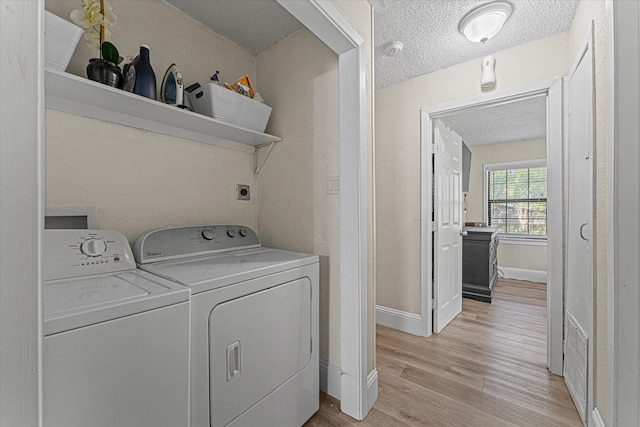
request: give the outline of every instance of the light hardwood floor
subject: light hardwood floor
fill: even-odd
[[[377,367],[379,375],[379,397],[367,418],[361,422],[357,422],[339,411],[339,401],[322,393],[320,410],[306,423],[305,427],[318,426],[541,426],[583,426],[561,377],[550,374],[546,368],[546,285],[532,282],[498,279],[492,304],[463,299],[463,311],[444,331],[429,338],[418,337],[379,326],[377,330]]]

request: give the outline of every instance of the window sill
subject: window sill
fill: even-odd
[[[519,236],[511,236],[503,234],[499,234],[499,243],[501,244],[521,245],[532,246],[542,246],[547,247],[547,241],[546,237],[544,238],[530,238]]]

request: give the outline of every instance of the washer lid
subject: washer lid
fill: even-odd
[[[140,270],[126,272],[91,276],[72,279],[58,280],[45,282],[43,287],[44,301],[44,333],[48,335],[111,320],[181,302],[188,301],[190,297],[189,289]]]
[[[85,278],[73,281],[66,281],[48,284],[45,291],[45,313],[58,313],[75,310],[79,308],[86,308],[103,305],[108,303],[125,301],[129,299],[148,295],[148,292],[134,284],[125,277],[113,275],[99,277]]]
[[[192,293],[198,293],[245,281],[318,262],[318,256],[304,253],[262,247],[255,249],[249,249],[229,252],[222,254],[140,265],[140,268],[163,277],[191,287]]]

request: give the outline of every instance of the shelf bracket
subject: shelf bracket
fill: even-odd
[[[256,168],[254,172],[254,177],[257,181],[258,176],[269,157],[271,153],[273,148],[277,141],[272,141],[272,142],[256,146],[255,152],[254,152]],[[265,156],[258,165],[258,153],[260,148],[270,145]]]

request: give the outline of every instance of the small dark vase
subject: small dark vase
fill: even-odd
[[[156,77],[150,62],[149,51],[149,47],[146,45],[140,45],[140,52],[138,58],[131,64],[135,69],[135,81],[133,89],[133,93],[147,97],[156,100],[157,98]]]
[[[121,89],[124,83],[122,74],[120,68],[114,63],[101,58],[92,58],[87,66],[87,75],[89,79],[103,84]]]

